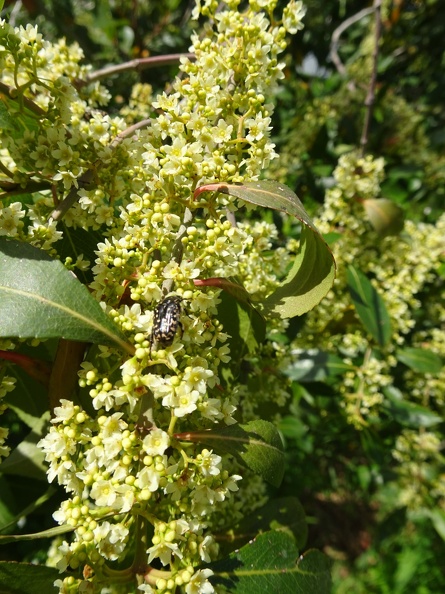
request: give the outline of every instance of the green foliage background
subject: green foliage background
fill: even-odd
[[[329,350],[327,337],[367,332],[342,284],[334,298],[345,302],[345,314],[339,319],[325,320],[319,337],[306,329],[310,319],[297,319],[279,339],[288,344],[295,340],[301,351],[311,348],[335,359],[339,367],[315,361],[320,374],[309,377],[298,376],[298,355],[287,371],[295,400],[280,427],[287,443],[288,467],[280,494],[299,496],[310,519],[309,543],[324,550],[334,561],[334,593],[354,592],[435,594],[445,590],[443,563],[445,548],[445,484],[443,446],[443,427],[445,378],[442,366],[445,354],[443,306],[445,267],[443,260],[430,261],[428,281],[422,285],[412,330],[399,336],[397,348],[406,352],[393,363],[384,401],[360,424],[348,414],[344,398],[341,363],[361,367],[364,357],[348,358],[333,338]],[[308,0],[305,27],[286,55],[285,79],[276,98],[275,135],[280,158],[265,175],[282,181],[293,187],[311,214],[316,217],[324,207],[326,190],[334,184],[332,175],[340,157],[359,146],[370,76],[373,45],[373,18],[370,13],[347,28],[340,37],[339,55],[346,69],[345,76],[338,73],[329,57],[333,33],[345,21],[373,3],[368,2]],[[382,2],[383,28],[380,44],[375,103],[366,152],[385,159],[385,176],[381,183],[381,195],[401,206],[414,227],[436,222],[443,210],[445,185],[445,112],[443,108],[445,77],[443,46],[445,15],[440,0]],[[68,42],[78,41],[94,68],[152,55],[187,51],[191,2],[108,1],[74,2],[44,0],[5,5],[13,25],[36,23],[49,40],[65,36]],[[170,81],[174,67],[163,70],[125,73],[107,81],[122,97],[113,107],[117,112],[128,100],[129,88],[138,81],[148,82],[158,91]],[[387,244],[373,231],[363,214],[360,229],[363,253],[356,256],[364,267],[366,251],[374,249],[374,265],[386,249],[396,249],[402,237]],[[406,358],[408,348],[422,348],[431,354],[424,369]],[[370,349],[377,359],[393,358],[395,353],[369,339]],[[37,555],[33,541],[20,546],[20,557],[30,559]],[[43,529],[48,519],[41,511],[28,531]],[[294,232],[285,218],[274,217],[285,236]],[[11,413],[12,437],[18,444],[23,436]],[[426,439],[431,431],[442,445],[430,449]],[[329,315],[329,307],[314,311],[313,316]],[[346,274],[340,253],[339,280]],[[401,261],[409,277],[411,262]],[[385,289],[377,286],[377,293],[385,300]],[[430,338],[419,344],[419,332]],[[341,249],[348,253],[348,245],[345,239]],[[400,455],[396,460],[392,452],[398,448]],[[11,558],[17,558],[16,550],[11,549]],[[378,276],[364,270],[370,279]]]

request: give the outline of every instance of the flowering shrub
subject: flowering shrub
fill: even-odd
[[[233,589],[229,581],[219,585],[217,567],[208,565],[222,556],[220,542],[238,522],[268,500],[265,480],[278,485],[281,443],[271,424],[257,421],[262,408],[274,405],[270,416],[277,417],[289,398],[288,379],[265,368],[276,369],[284,351],[272,338],[285,328],[287,314],[270,319],[269,340],[263,341],[263,318],[251,305],[271,298],[292,263],[295,242],[273,249],[278,230],[267,221],[238,221],[240,204],[230,186],[256,180],[276,155],[270,139],[273,88],[283,75],[277,56],[286,46],[286,35],[302,28],[303,5],[292,0],[284,9],[281,22],[270,20],[275,3],[252,0],[244,12],[237,12],[238,1],[227,1],[225,10],[217,11],[217,1],[198,3],[193,15],[209,17],[201,34],[192,38],[194,59],[182,58],[180,74],[168,92],[153,98],[150,89],[139,85],[119,117],[103,112],[111,96],[82,61],[81,48],[45,41],[34,26],[16,29],[0,21],[2,114],[1,171],[4,191],[0,214],[3,257],[4,295],[14,292],[17,305],[24,308],[28,278],[39,284],[31,289],[38,313],[27,311],[26,326],[14,332],[7,327],[12,302],[3,301],[3,357],[16,362],[48,388],[52,417],[38,444],[48,466],[48,480],[64,487],[65,496],[53,517],[70,537],[52,542],[47,562],[63,573],[55,582],[60,592],[166,592],[206,593]],[[319,593],[328,589],[329,577],[325,560],[315,552],[299,559],[293,540],[280,532],[255,544],[288,551],[290,570],[280,569],[281,576],[297,589],[300,570]],[[11,353],[26,339],[43,353],[39,338],[61,337],[52,369],[22,354],[11,360]],[[2,398],[14,387],[15,377],[2,373]],[[88,285],[89,294],[79,288],[67,269]],[[218,183],[217,192],[196,192],[209,183]],[[309,235],[314,232],[303,211],[300,218]],[[326,285],[306,307],[306,311],[330,288]],[[6,433],[2,433],[1,456],[7,456]],[[305,235],[300,247],[310,251],[311,240]],[[273,558],[269,572],[278,573]],[[241,293],[242,308],[234,304]]]

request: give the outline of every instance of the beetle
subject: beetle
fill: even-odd
[[[153,344],[159,345],[164,347],[172,345],[179,326],[182,331],[182,325],[180,321],[180,317],[182,312],[182,297],[175,295],[167,296],[167,297],[157,305],[154,311],[153,324],[150,340],[150,354],[152,349]]]

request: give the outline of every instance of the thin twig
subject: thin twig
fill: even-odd
[[[14,179],[14,175],[4,164],[0,159],[0,172],[2,173],[11,180]]]
[[[374,0],[375,27],[374,36],[374,46],[372,58],[373,62],[371,75],[368,92],[365,101],[365,105],[366,109],[362,133],[360,141],[360,148],[361,156],[364,156],[369,136],[369,131],[375,99],[375,91],[377,79],[377,74],[379,51],[379,43],[382,29],[381,12],[381,0]]]
[[[343,32],[352,25],[366,16],[374,12],[375,8],[374,7],[370,7],[363,9],[343,22],[334,30],[331,40],[331,44],[329,56],[339,72],[342,76],[346,76],[347,71],[338,54],[339,39]]]
[[[52,187],[52,183],[49,181],[42,181],[30,179],[24,187],[19,183],[4,181],[0,181],[0,190],[4,192],[0,194],[0,199],[6,199],[15,196],[48,190]]]
[[[130,137],[134,135],[134,134],[138,129],[145,128],[151,125],[153,119],[149,118],[140,121],[129,127],[124,130],[117,135],[110,144],[111,148],[115,148],[125,139]]]
[[[157,56],[132,60],[128,62],[121,64],[109,66],[100,70],[95,71],[88,75],[85,80],[78,79],[73,82],[74,86],[79,89],[97,80],[126,71],[133,70],[139,71],[150,68],[178,63],[182,57],[187,58],[190,60],[195,60],[195,54],[191,53],[184,53],[182,54],[173,54],[162,56]]]
[[[83,189],[91,189],[95,186],[94,177],[94,173],[92,169],[88,169],[77,178],[77,184],[71,188],[68,194],[64,200],[58,204],[49,217],[56,221],[60,220],[73,204],[78,200],[80,191]]]

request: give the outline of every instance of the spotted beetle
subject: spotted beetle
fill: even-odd
[[[166,347],[172,344],[179,326],[182,329],[180,318],[182,310],[181,305],[182,297],[175,295],[167,297],[156,306],[154,313],[152,330],[150,340],[150,354],[154,342],[158,345]]]

